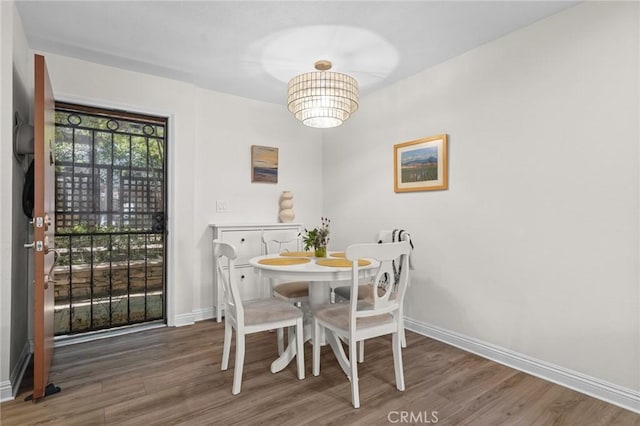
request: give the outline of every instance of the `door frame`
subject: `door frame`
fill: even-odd
[[[187,320],[183,319],[182,315],[176,316],[175,277],[175,237],[175,227],[173,218],[175,217],[175,203],[173,202],[175,193],[175,162],[172,156],[175,137],[176,120],[174,111],[160,108],[153,108],[146,105],[119,103],[112,100],[97,96],[82,96],[66,93],[56,93],[56,102],[83,105],[90,104],[98,108],[126,111],[135,111],[141,114],[166,117],[167,123],[165,153],[166,157],[166,225],[165,258],[166,265],[165,272],[165,288],[166,326],[179,326],[192,324],[191,317]]]
[[[84,115],[103,119],[120,120],[142,124],[147,124],[152,126],[159,125],[164,127],[162,147],[162,211],[164,219],[163,232],[149,235],[162,235],[163,242],[162,259],[162,317],[154,319],[146,319],[142,321],[130,321],[129,317],[126,323],[118,324],[112,324],[110,319],[108,326],[94,326],[91,319],[88,330],[74,330],[70,323],[68,333],[55,336],[57,340],[69,340],[74,341],[78,338],[84,341],[93,333],[120,333],[122,327],[144,327],[154,323],[159,326],[167,324],[167,280],[168,254],[167,239],[168,233],[167,220],[169,203],[168,198],[168,144],[169,118],[161,114],[149,114],[99,106],[60,100],[55,101],[56,114],[60,111],[63,113]],[[82,124],[77,128],[95,132],[108,132],[114,135],[121,133],[111,129],[101,130],[97,127]],[[108,168],[119,169],[115,162],[108,166],[104,162],[94,165],[92,160],[90,166],[82,165],[78,167],[90,167],[94,175],[93,168]],[[69,129],[77,129],[73,124],[69,125],[65,122],[58,122],[58,117],[56,116],[56,131],[59,126]],[[55,236],[64,238],[69,237],[69,243],[75,232],[68,231]],[[90,230],[85,231],[93,236],[112,235],[109,231],[102,233],[94,233]],[[61,167],[70,166],[68,159],[60,163]],[[69,300],[70,319],[73,311],[71,299]],[[73,213],[68,208],[61,208],[66,214]],[[156,138],[156,135],[146,134],[141,137]],[[56,199],[60,196],[58,192],[58,183],[56,179]],[[141,235],[145,233],[141,231],[132,232],[132,235]],[[137,134],[125,132],[124,135],[134,136]],[[93,147],[92,151],[94,156],[97,148]],[[72,161],[74,168],[79,166]],[[70,282],[72,275],[69,267]],[[122,235],[122,231],[113,234]],[[112,185],[109,191],[114,191]],[[146,268],[145,270],[145,283],[146,281]],[[93,291],[91,298],[93,304]],[[133,167],[137,170],[140,166]],[[57,213],[62,213],[58,208]],[[92,256],[91,264],[94,265]],[[149,160],[146,164],[149,168]],[[81,232],[79,235],[86,235]]]

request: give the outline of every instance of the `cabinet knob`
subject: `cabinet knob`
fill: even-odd
[[[245,275],[241,275],[241,279],[244,279],[245,277]]]
[[[241,238],[240,242],[243,243],[245,242],[245,238]]]

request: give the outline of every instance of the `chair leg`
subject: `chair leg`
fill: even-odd
[[[305,378],[304,355],[304,338],[303,334],[304,332],[303,327],[303,323],[302,318],[299,318],[296,323],[296,331],[295,329],[296,337],[296,356],[298,372],[298,378],[301,380]]]
[[[276,330],[277,346],[278,354],[279,356],[283,354],[284,350],[284,332],[283,328],[279,328],[277,329]],[[273,279],[269,279],[268,284],[268,295],[274,296],[274,287],[275,287]]]
[[[403,372],[403,365],[399,332],[395,332],[392,336],[392,340],[393,354],[395,375],[396,385],[398,390],[403,391],[405,390],[405,386]]]
[[[403,325],[401,329],[401,344],[402,348],[406,348],[407,346],[406,341],[406,337],[404,325]]]
[[[313,344],[312,357],[312,372],[314,376],[318,376],[320,373],[320,346],[319,342],[320,330],[320,326],[317,320],[315,318],[313,321],[314,328],[314,332],[312,344]]]
[[[359,397],[359,391],[357,365],[358,363],[356,358],[357,344],[356,342],[351,341],[349,345],[349,358],[350,374],[352,393],[352,401],[354,408],[359,408],[360,404]]]
[[[402,305],[399,311],[399,319],[401,326],[401,342],[402,348],[406,348],[407,347],[406,342],[406,338],[404,322],[403,308]]]
[[[358,343],[358,361],[359,363],[363,363],[364,361],[364,340],[363,340]]]
[[[279,327],[276,331],[277,341],[278,355],[282,355],[284,351],[284,329]]]
[[[236,395],[236,394],[240,393],[243,370],[244,359],[245,353],[245,338],[244,333],[241,333],[236,330],[236,347],[234,373],[233,385],[232,390],[232,394]]]
[[[230,352],[231,343],[232,335],[232,327],[229,321],[225,319],[225,328],[223,348],[222,364],[221,369],[226,371],[228,368],[228,364]]]

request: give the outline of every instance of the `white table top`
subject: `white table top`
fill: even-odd
[[[351,279],[352,267],[333,267],[318,265],[315,263],[319,259],[314,257],[309,257],[310,262],[301,264],[289,265],[267,265],[259,263],[260,259],[275,258],[281,257],[277,254],[253,257],[249,260],[249,264],[260,271],[263,276],[270,278],[275,278],[294,281],[300,280],[311,281],[343,281]],[[372,269],[376,269],[380,265],[378,261],[371,259],[366,259],[371,262],[369,265],[359,267],[359,271],[362,279],[370,274]],[[329,256],[321,259],[330,259],[333,257]]]

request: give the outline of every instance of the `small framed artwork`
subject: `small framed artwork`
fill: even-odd
[[[265,183],[278,183],[278,148],[253,145],[251,148],[251,160],[252,182]]]
[[[448,185],[447,154],[447,135],[443,134],[394,145],[394,192],[402,192],[440,190],[447,189]]]

